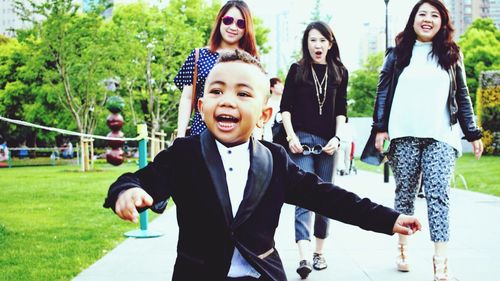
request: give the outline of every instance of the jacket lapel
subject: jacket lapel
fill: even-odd
[[[258,141],[251,137],[250,154],[250,165],[247,182],[244,193],[244,197],[240,205],[234,220],[233,229],[236,228],[247,220],[253,212],[259,203],[266,191],[272,178],[273,168],[273,161],[271,153],[267,148]]]
[[[222,161],[216,145],[215,140],[209,131],[205,130],[200,136],[201,148],[202,155],[206,165],[209,171],[215,190],[218,199],[223,211],[225,219],[227,225],[230,226],[233,220],[231,205],[230,201],[225,173]]]

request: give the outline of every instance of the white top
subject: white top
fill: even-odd
[[[409,65],[404,69],[399,78],[395,91],[390,114],[388,127],[390,139],[406,137],[431,138],[448,144],[457,150],[460,156],[462,149],[460,139],[460,129],[458,124],[450,126],[450,115],[447,104],[447,100],[449,95],[450,79],[448,72],[439,66],[437,57],[431,56],[432,42],[422,42],[416,41],[412,52],[412,56]]]
[[[231,203],[233,218],[237,213],[239,206],[243,199],[245,188],[247,181],[250,164],[249,141],[240,145],[228,148],[216,140],[217,147],[223,163],[228,189],[229,196]],[[245,260],[237,248],[235,248],[233,254],[230,268],[228,273],[228,277],[238,277],[249,276],[259,278],[260,274]]]
[[[275,99],[271,96],[267,102],[267,106],[269,106],[273,109],[272,114],[270,118],[267,123],[265,123],[263,128],[255,127],[253,134],[254,137],[259,140],[263,140],[271,142],[273,141],[272,127],[276,119],[279,123],[281,120],[281,114],[279,114],[280,109],[280,105],[281,99]]]
[[[271,97],[268,101],[267,105],[271,107],[273,111],[272,110],[272,115],[270,119],[264,126],[264,128],[263,139],[267,141],[272,142],[273,140],[272,127],[276,119],[279,123],[281,120],[281,114],[278,114],[280,110],[280,104],[281,100],[279,99],[275,99]]]

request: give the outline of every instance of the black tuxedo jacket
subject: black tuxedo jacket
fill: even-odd
[[[250,149],[250,167],[244,197],[234,218],[232,212],[223,164],[213,136],[206,131],[198,136],[177,139],[171,147],[161,153],[146,167],[134,173],[128,173],[121,176],[110,187],[104,206],[113,209],[119,192],[129,188],[141,187],[153,197],[155,203],[152,209],[157,211],[163,209],[168,198],[172,197],[176,204],[179,233],[177,250],[178,254],[173,275],[173,280],[191,281],[196,280],[225,280],[229,269],[234,248],[236,246],[242,255],[262,276],[263,280],[286,280],[281,260],[275,248],[274,237],[283,203],[300,206],[337,220],[369,230],[383,233],[392,234],[393,225],[399,214],[393,210],[359,197],[330,183],[324,182],[314,174],[305,172],[292,162],[283,147],[270,143],[251,140]]]

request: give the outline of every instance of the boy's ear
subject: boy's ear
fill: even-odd
[[[198,100],[197,104],[198,110],[198,111],[200,114],[202,120],[204,121],[204,116],[202,108],[203,108],[203,99],[201,96]]]
[[[263,107],[261,115],[256,125],[259,128],[263,128],[264,124],[268,122],[272,115],[273,109],[273,108],[267,105]]]

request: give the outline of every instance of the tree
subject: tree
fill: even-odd
[[[43,3],[37,5],[36,1],[15,1],[16,9],[24,19],[28,19],[33,22],[36,32],[36,37],[27,39],[45,61],[44,78],[53,83],[54,87],[58,88],[58,98],[63,106],[71,115],[79,132],[92,134],[99,118],[104,113],[104,103],[106,99],[107,92],[102,82],[113,75],[113,49],[109,47],[107,33],[101,29],[103,20],[99,13],[103,10],[97,9],[89,13],[78,13],[78,7],[73,4],[73,0],[47,0]],[[31,14],[37,14],[44,18],[40,23],[32,19]]]
[[[479,76],[482,71],[492,70],[496,70],[500,69],[500,31],[496,28],[492,19],[488,18],[485,19],[479,18],[472,23],[471,25],[461,37],[458,43],[464,55],[464,62],[469,90],[473,104],[476,102],[476,93],[479,86]]]
[[[348,101],[349,107],[348,112],[349,116],[356,117],[363,117],[372,116],[374,104],[376,96],[377,86],[380,69],[382,67],[384,52],[369,55],[362,68],[354,72],[349,79],[349,90]]]
[[[327,23],[327,24],[331,22],[332,16],[330,15],[326,15],[322,16],[321,13],[321,0],[315,0],[314,8],[312,12],[311,11],[310,21],[323,21]]]
[[[0,116],[32,122],[43,125],[63,127],[71,124],[71,119],[70,115],[63,111],[59,104],[56,93],[57,89],[53,87],[43,79],[43,63],[36,51],[29,45],[24,43],[24,38],[29,33],[19,32],[20,43],[17,39],[10,39],[3,44],[0,44]],[[41,145],[54,144],[55,137],[56,133],[48,133],[38,134],[39,130],[28,127],[15,125],[4,122],[0,122],[0,131],[4,136],[8,136],[9,141],[14,147],[26,139],[28,146],[37,146],[37,141],[41,141]]]

